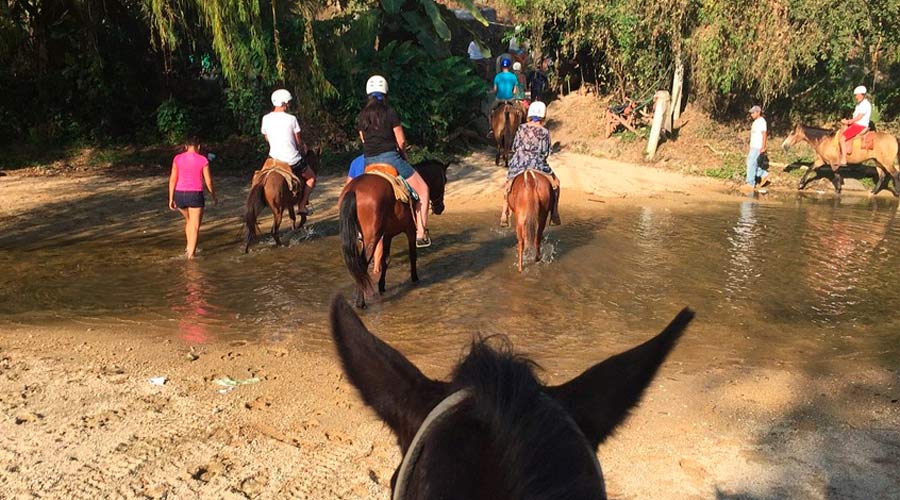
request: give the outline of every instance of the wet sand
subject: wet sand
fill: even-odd
[[[389,480],[401,457],[390,433],[362,403],[342,375],[333,353],[304,350],[298,340],[222,341],[196,345],[143,330],[142,324],[58,321],[38,325],[0,320],[0,497],[97,498],[101,497],[198,498],[389,498]],[[890,498],[900,488],[900,362],[858,362],[810,345],[804,366],[753,367],[738,356],[703,360],[691,355],[691,334],[715,334],[699,327],[688,333],[630,418],[598,451],[612,498]],[[9,176],[0,178],[0,230],[28,228],[29,246],[62,247],[73,238],[101,238],[109,231],[172,239],[174,255],[181,244],[178,219],[165,208],[165,178],[114,179],[102,176],[42,179]],[[564,185],[564,205],[595,209],[622,204],[696,207],[733,198],[718,181],[685,177],[645,167],[563,153],[554,163]],[[450,170],[447,204],[457,211],[482,211],[498,205],[503,172],[480,154]],[[232,234],[245,196],[245,179],[217,179],[223,204],[208,211],[206,232]],[[315,197],[316,217],[331,217],[342,178],[324,179]],[[458,352],[439,358],[414,358],[430,377],[446,377]],[[544,381],[559,384],[587,366],[555,366],[545,362]],[[225,377],[260,380],[222,394],[214,380]],[[89,199],[102,193],[121,193],[121,204],[92,204]],[[14,236],[0,237],[0,252],[17,241]],[[52,200],[55,210],[41,215],[40,206]],[[150,377],[167,376],[166,385],[152,385]]]

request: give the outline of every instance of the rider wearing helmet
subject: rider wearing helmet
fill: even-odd
[[[840,134],[840,159],[839,166],[846,166],[847,162],[846,155],[851,152],[851,142],[853,138],[867,130],[870,124],[872,109],[871,104],[866,97],[867,91],[866,87],[862,86],[858,86],[853,91],[855,99],[857,102],[852,119],[842,119],[840,122],[848,127]]]
[[[261,131],[269,145],[269,157],[277,162],[288,164],[293,172],[305,180],[306,188],[302,193],[302,197],[299,203],[300,213],[304,215],[308,213],[308,203],[310,194],[316,183],[316,175],[302,158],[301,151],[307,150],[300,136],[300,127],[296,117],[286,112],[287,107],[292,99],[290,92],[285,89],[278,89],[272,93],[271,98],[273,110],[262,118]]]
[[[381,163],[392,165],[416,192],[420,199],[414,204],[416,229],[416,246],[421,248],[432,245],[427,230],[427,213],[429,206],[429,191],[428,186],[420,174],[409,164],[405,149],[406,145],[405,136],[398,113],[387,103],[388,84],[384,77],[375,74],[366,83],[367,102],[357,118],[357,127],[363,146],[366,165]]]
[[[509,71],[512,64],[510,59],[503,59],[501,62],[501,72],[496,75],[494,79],[493,91],[496,97],[495,106],[504,102],[513,100],[518,85],[518,81],[515,75]]]
[[[561,223],[558,211],[560,192],[560,183],[547,162],[551,146],[550,133],[542,124],[546,114],[546,106],[543,102],[535,101],[529,107],[527,114],[528,118],[527,122],[518,127],[513,144],[513,155],[509,162],[508,172],[504,192],[504,199],[500,225],[504,227],[508,226],[509,209],[507,198],[514,178],[528,169],[534,169],[550,175],[552,179],[553,197],[551,204],[551,225],[557,225]]]
[[[517,80],[517,84],[514,93],[514,98],[517,100],[525,100],[526,82],[525,74],[521,71],[523,67],[521,62],[517,61],[513,63],[512,68],[513,73]]]

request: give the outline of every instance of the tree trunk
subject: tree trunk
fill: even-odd
[[[668,91],[662,90],[656,92],[654,99],[654,115],[646,152],[648,161],[654,158],[661,135],[668,113],[671,99]],[[671,114],[668,119],[671,120]]]
[[[675,123],[679,120],[681,112],[681,105],[683,97],[684,64],[680,54],[676,56],[675,69],[672,87],[672,107],[673,109],[672,118]]]

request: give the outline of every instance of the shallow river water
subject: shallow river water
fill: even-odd
[[[527,265],[524,275],[515,271],[514,232],[495,228],[495,213],[454,213],[453,206],[431,221],[435,245],[419,254],[420,284],[410,286],[404,240],[396,242],[385,296],[373,298],[363,316],[369,327],[426,365],[446,366],[446,358],[456,358],[473,334],[507,334],[518,348],[558,366],[580,367],[652,336],[686,304],[697,311],[696,324],[685,339],[686,363],[737,362],[763,366],[808,363],[823,355],[892,367],[900,357],[900,259],[900,233],[895,200],[788,198],[773,202],[741,201],[680,208],[623,207],[563,212],[564,226],[549,229],[544,243],[545,263]],[[192,263],[177,257],[181,234],[74,234],[56,240],[34,241],[7,234],[0,249],[0,323],[100,326],[129,335],[150,335],[196,343],[239,340],[296,342],[306,350],[328,350],[327,307],[334,293],[353,294],[339,251],[336,221],[312,219],[310,231],[293,234],[290,247],[274,249],[267,240],[243,256],[234,231],[212,231],[201,238],[202,257]]]

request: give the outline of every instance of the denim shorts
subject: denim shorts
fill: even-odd
[[[412,166],[400,156],[399,152],[395,151],[390,151],[365,158],[365,165],[369,165],[381,163],[388,164],[395,168],[401,177],[408,179],[416,173]]]
[[[203,191],[176,191],[174,193],[173,200],[177,208],[203,208],[205,205],[205,201]]]

